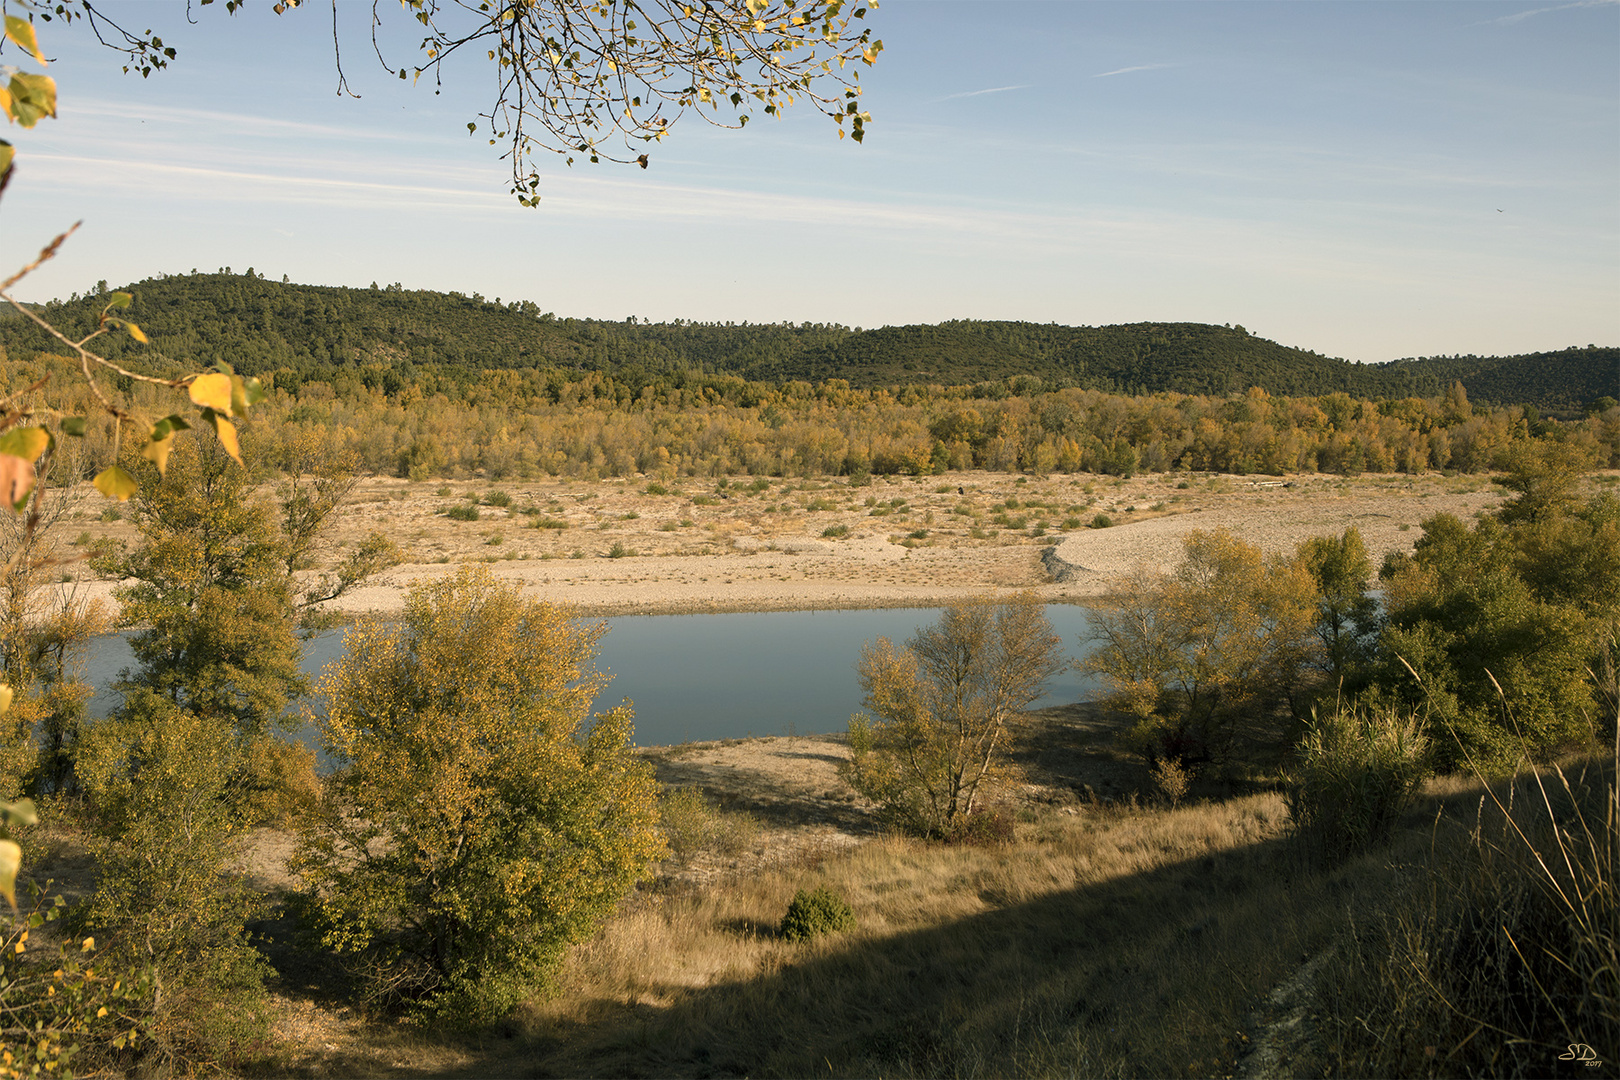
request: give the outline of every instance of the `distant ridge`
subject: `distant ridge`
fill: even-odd
[[[123,287],[137,296],[132,315],[178,368],[225,360],[247,374],[283,369],[298,380],[320,378],[331,369],[356,364],[390,369],[392,382],[409,381],[414,365],[484,368],[554,368],[652,374],[685,369],[762,381],[846,379],[852,386],[961,385],[1036,379],[1047,389],[1068,385],[1136,395],[1166,391],[1222,395],[1258,386],[1277,395],[1314,396],[1339,391],[1367,399],[1440,395],[1456,380],[1480,403],[1532,405],[1549,414],[1575,414],[1600,397],[1620,397],[1620,348],[1592,346],[1503,357],[1432,357],[1363,365],[1283,345],[1248,333],[1244,328],[1195,323],[1142,323],[1098,327],[969,320],[863,330],[828,324],[728,324],[607,322],[556,317],[528,301],[500,303],[458,293],[297,285],[241,274],[163,276]],[[0,321],[0,345],[13,360],[50,350],[49,340],[9,311]],[[69,333],[87,333],[104,300],[85,297],[47,305],[55,324]],[[118,335],[101,341],[111,355],[132,355],[139,348]]]

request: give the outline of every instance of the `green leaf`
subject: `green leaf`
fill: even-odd
[[[125,292],[113,292],[107,306],[108,309],[126,309],[130,307],[133,301],[132,294]]]
[[[54,79],[47,76],[27,73],[18,73],[12,76],[9,86],[9,111],[24,128],[32,128],[42,116],[56,116],[56,85]]]
[[[62,419],[61,424],[64,434],[75,437],[84,437],[86,430],[86,418],[81,416],[69,416]]]
[[[0,176],[4,176],[10,169],[15,153],[14,149],[11,144],[0,140]]]
[[[96,476],[93,481],[94,487],[104,495],[124,502],[139,490],[139,486],[134,477],[117,465],[112,465]]]
[[[267,395],[258,377],[251,377],[245,380],[245,402],[248,407],[262,402]]]
[[[9,454],[33,462],[50,447],[53,441],[48,431],[38,427],[17,427],[0,434],[0,454]]]
[[[7,827],[16,824],[34,826],[40,824],[36,804],[30,799],[24,798],[11,803],[0,803],[0,818]]]

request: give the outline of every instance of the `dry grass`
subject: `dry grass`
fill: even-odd
[[[1234,1068],[1252,999],[1293,969],[1303,952],[1320,947],[1331,929],[1323,919],[1296,916],[1327,908],[1325,879],[1288,880],[1296,861],[1282,838],[1286,814],[1279,796],[1262,795],[1168,812],[1091,808],[1080,814],[1052,813],[1020,826],[1018,842],[1001,848],[951,847],[895,838],[873,841],[847,857],[742,877],[701,891],[642,893],[595,941],[574,952],[557,998],[533,1005],[522,1018],[521,1046],[478,1062],[483,1072],[576,1075],[1008,1075],[1221,1074]],[[797,888],[829,887],[853,904],[859,929],[824,942],[800,945],[778,939],[775,928]]]
[[[1607,1056],[1620,1041],[1616,1028],[1613,768],[1589,766],[1542,790],[1529,780],[1496,789],[1500,812],[1477,781],[1432,779],[1381,847],[1328,866],[1294,839],[1284,798],[1275,791],[1149,810],[1132,798],[1108,803],[1037,783],[1003,807],[1018,819],[1013,843],[990,847],[945,846],[885,835],[836,849],[791,845],[792,828],[809,832],[826,824],[771,825],[759,835],[778,858],[746,858],[714,877],[671,871],[631,896],[598,936],[570,953],[554,997],[531,1003],[497,1028],[455,1037],[318,1012],[267,1070],[289,1075],[582,1076],[1128,1076],[1481,1075],[1549,1073],[1568,1042],[1588,1042]],[[1099,779],[1107,762],[1090,740],[1102,718],[1057,710],[1043,739],[1047,755],[1020,747],[1021,776]],[[776,929],[796,891],[827,887],[852,904],[857,929],[811,942],[788,942]],[[707,744],[665,752],[660,769],[715,769],[730,747]],[[701,844],[730,845],[728,815],[705,801],[690,806]],[[783,768],[802,762],[799,742],[777,740]],[[823,798],[825,812],[850,813],[846,804]],[[1137,790],[1152,783],[1138,765]]]
[[[1354,926],[1322,978],[1323,1063],[1336,1075],[1540,1077],[1587,1070],[1577,1061],[1559,1060],[1577,1044],[1586,1044],[1597,1058],[1612,1060],[1620,1044],[1620,907],[1617,903],[1617,753],[1610,760],[1590,759],[1491,786],[1467,785],[1451,799],[1452,814],[1437,816],[1428,863],[1377,919]]]

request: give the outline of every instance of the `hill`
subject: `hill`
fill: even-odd
[[[127,286],[137,297],[132,313],[177,368],[227,361],[249,375],[279,369],[298,379],[328,377],[330,369],[357,364],[383,370],[388,384],[409,382],[417,365],[480,368],[553,368],[606,371],[631,379],[682,370],[765,381],[845,379],[856,388],[916,384],[957,385],[1037,379],[1046,387],[1074,386],[1136,394],[1166,391],[1223,395],[1259,386],[1276,395],[1316,395],[1339,390],[1366,399],[1433,396],[1460,380],[1473,401],[1530,404],[1545,412],[1568,414],[1605,395],[1620,396],[1620,348],[1595,347],[1504,357],[1433,357],[1363,365],[1279,344],[1236,327],[1191,323],[1145,323],[1098,327],[968,320],[864,330],[831,324],[618,323],[556,317],[528,301],[490,301],[477,294],[300,285],[266,280],[250,273],[165,276]],[[100,295],[46,304],[50,319],[68,334],[88,334],[104,301]],[[0,346],[17,359],[51,348],[47,338],[20,318],[0,318]],[[138,347],[117,335],[101,342],[113,358],[131,356]]]

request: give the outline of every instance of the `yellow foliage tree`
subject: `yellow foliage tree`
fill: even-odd
[[[936,625],[922,629],[900,650],[884,637],[864,647],[858,668],[866,706],[878,719],[858,713],[849,724],[852,760],[848,775],[855,789],[883,805],[885,813],[905,829],[926,836],[951,837],[975,809],[977,796],[1017,714],[1042,694],[1045,681],[1061,667],[1060,644],[1034,595],[1025,593],[1004,601],[982,598],[948,606]]]
[[[496,1017],[543,987],[564,947],[590,933],[663,849],[653,776],[631,753],[632,714],[626,706],[599,715],[585,732],[589,705],[606,679],[592,665],[601,628],[580,626],[554,605],[521,599],[518,585],[500,584],[481,566],[411,590],[402,622],[366,621],[347,634],[344,656],[319,684],[325,712],[318,722],[327,751],[341,761],[321,811],[305,827],[297,860],[325,918],[329,945],[358,956],[376,997],[425,1000],[443,1016]]]
[[[1291,689],[1303,664],[1314,655],[1317,591],[1309,570],[1298,560],[1267,559],[1260,550],[1224,530],[1209,532],[1193,530],[1184,539],[1185,560],[1170,574],[1140,569],[1115,584],[1091,608],[1092,639],[1100,646],[1083,662],[1083,668],[1102,677],[1113,688],[1116,703],[1141,718],[1135,735],[1149,759],[1169,758],[1187,766],[1227,757],[1239,723]]]

